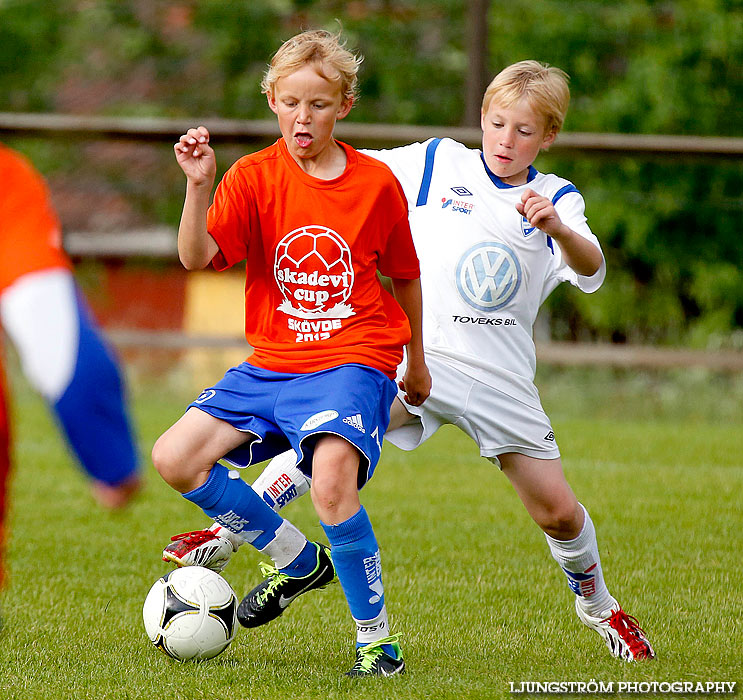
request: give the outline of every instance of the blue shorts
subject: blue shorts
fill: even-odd
[[[300,456],[298,466],[305,474],[311,477],[313,450],[319,436],[326,434],[338,435],[354,445],[360,453],[359,488],[370,478],[379,459],[383,437],[389,423],[391,405],[397,393],[395,382],[376,369],[356,364],[349,364],[309,374],[272,372],[244,362],[228,370],[221,381],[204,391],[189,407],[196,407],[250,435],[247,441],[224,456],[226,462],[240,468],[269,459],[291,448]]]

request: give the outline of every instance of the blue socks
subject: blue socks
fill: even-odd
[[[182,495],[188,500],[196,504],[210,517],[224,527],[237,534],[256,548],[271,557],[282,572],[295,577],[305,576],[314,571],[317,565],[317,548],[315,544],[307,541],[296,528],[280,516],[244,481],[221,464],[215,464],[203,486]]]
[[[220,464],[215,464],[203,485],[182,495],[188,500],[200,507],[207,515],[224,527],[238,534],[258,549],[262,549],[274,539],[277,531],[283,522],[282,518],[272,510],[252,488],[240,478],[230,478],[228,469]]]
[[[389,632],[386,616],[379,549],[368,515],[362,505],[356,514],[347,520],[337,525],[322,524],[331,546],[333,564],[347,600],[352,615],[357,623],[358,640],[362,644],[387,636]]]
[[[280,569],[281,572],[293,577],[301,577],[306,576],[315,571],[318,565],[318,547],[313,542],[307,541],[304,547],[296,558],[292,560],[290,564]]]
[[[308,541],[289,523],[282,518],[246,483],[221,464],[215,464],[203,485],[182,495],[188,500],[200,507],[206,514],[224,527],[236,533],[256,548],[271,554],[281,572],[296,577],[307,576],[317,567],[317,545]],[[365,508],[361,507],[355,515],[338,525],[322,525],[331,545],[333,563],[353,617],[357,621],[357,647],[389,636],[389,632],[382,580],[379,548]],[[392,645],[386,644],[382,648],[393,658],[398,657]]]

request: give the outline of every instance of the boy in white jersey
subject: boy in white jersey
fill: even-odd
[[[388,164],[402,184],[409,202],[409,217],[420,262],[424,309],[424,345],[433,386],[429,399],[421,406],[409,406],[400,395],[393,405],[387,439],[402,449],[413,450],[445,423],[455,424],[477,442],[481,455],[499,464],[534,520],[543,529],[551,554],[566,574],[580,620],[601,635],[613,655],[628,661],[653,658],[655,653],[635,619],[626,614],[605,586],[593,523],[565,479],[555,438],[533,382],[537,360],[531,332],[541,303],[560,282],[567,281],[588,294],[602,286],[606,264],[599,244],[586,223],[583,198],[573,184],[554,175],[539,173],[532,164],[541,150],[550,147],[562,126],[569,102],[568,78],[561,70],[533,61],[522,61],[503,70],[486,89],[482,105],[483,152],[441,138],[372,154]],[[276,510],[307,490],[306,480],[294,466],[296,457],[290,453],[275,459],[252,486]],[[210,529],[215,565],[222,567],[232,550],[221,529]],[[179,562],[188,564],[202,545],[181,548]],[[163,553],[168,559],[183,540],[178,540]]]

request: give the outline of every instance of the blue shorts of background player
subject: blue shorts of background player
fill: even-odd
[[[350,364],[310,374],[277,373],[244,362],[227,371],[223,379],[215,385],[206,389],[188,406],[200,409],[246,433],[246,442],[225,455],[223,460],[240,468],[269,459],[290,448],[299,456],[297,467],[307,476],[312,477],[312,457],[315,443],[320,435],[333,434],[343,438],[356,447],[360,455],[358,487],[362,487],[372,475],[380,455],[382,441],[390,419],[390,407],[397,393],[396,383],[377,370],[357,364]]]

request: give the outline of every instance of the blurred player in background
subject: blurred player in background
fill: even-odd
[[[256,627],[277,618],[298,595],[330,583],[336,571],[356,626],[356,660],[348,676],[388,676],[404,672],[405,665],[397,638],[389,629],[379,549],[369,516],[360,502],[358,490],[372,477],[396,392],[395,373],[407,345],[408,366],[403,380],[409,401],[417,406],[428,396],[431,380],[423,359],[419,270],[402,190],[387,166],[333,139],[336,121],[345,117],[353,106],[360,59],[343,47],[336,36],[324,31],[306,31],[285,42],[275,55],[262,83],[270,108],[277,116],[282,136],[274,145],[238,160],[222,179],[209,206],[217,166],[206,128],[190,129],[175,145],[176,158],[188,181],[178,240],[180,258],[187,269],[201,269],[211,264],[220,271],[246,260],[245,331],[254,353],[199,396],[153,447],[153,463],[165,481],[218,522],[240,543],[247,542],[274,561],[261,567],[266,579],[243,598],[237,616],[243,626]],[[311,497],[331,549],[309,540],[287,520],[281,519],[236,472],[218,463],[221,458],[240,468],[274,456],[290,447],[300,456],[298,467],[312,479]],[[377,270],[391,278],[394,297],[382,288]]]
[[[481,455],[499,465],[536,523],[543,529],[552,556],[565,573],[579,619],[602,637],[612,654],[626,661],[654,658],[654,651],[635,619],[625,613],[607,589],[602,572],[594,526],[586,509],[579,503],[564,476],[555,436],[534,384],[536,355],[532,332],[539,307],[554,288],[565,280],[588,294],[597,290],[605,278],[605,261],[598,241],[587,225],[582,196],[571,182],[554,175],[540,173],[531,165],[541,150],[550,147],[562,126],[569,102],[568,78],[560,69],[527,60],[504,69],[487,88],[482,105],[483,152],[443,138],[394,149],[368,153],[386,162],[402,184],[408,199],[410,222],[421,265],[424,309],[424,346],[433,381],[431,396],[422,406],[410,406],[400,394],[393,405],[387,439],[402,449],[413,450],[445,423],[456,425],[478,444]],[[306,480],[295,466],[296,456],[288,452],[274,460],[252,486],[277,510],[307,490]],[[236,545],[216,523],[198,545],[179,547],[178,541],[164,550],[164,559],[172,559],[177,548],[183,565],[198,556],[202,565],[223,567]],[[187,534],[182,541],[198,542],[198,537]]]
[[[90,480],[93,497],[104,507],[113,509],[125,506],[140,487],[138,450],[132,435],[121,374],[113,353],[104,340],[73,278],[71,264],[61,247],[61,231],[43,179],[23,156],[0,144],[0,171],[3,183],[0,193],[0,318],[3,328],[19,354],[23,371],[29,382],[45,399],[68,443]],[[0,525],[6,513],[9,466],[8,419],[4,386],[0,394]]]
[[[4,370],[0,364],[0,591],[3,587],[5,578],[4,560],[5,538],[5,522],[7,511],[7,499],[11,464],[10,457],[10,428],[7,408]],[[0,630],[2,627],[2,620],[0,616]]]

